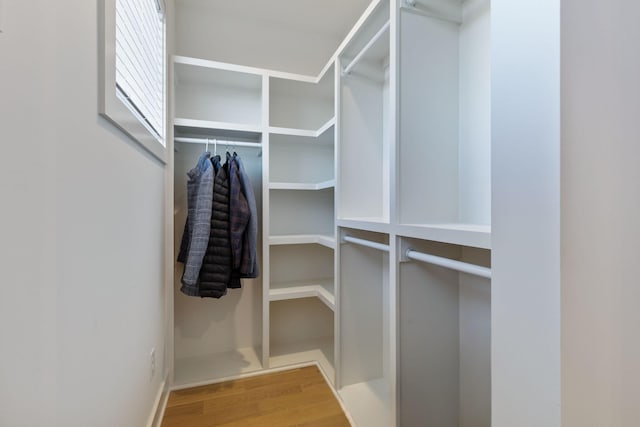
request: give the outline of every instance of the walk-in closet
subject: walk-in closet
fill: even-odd
[[[176,264],[174,307],[174,386],[180,388],[291,366],[317,363],[356,426],[434,426],[487,427],[491,425],[491,145],[490,4],[488,0],[440,1],[374,0],[323,68],[309,76],[185,56],[173,56],[175,159],[175,242],[179,243],[185,220],[187,172],[205,150],[219,154],[238,152],[249,171],[259,212],[260,274],[218,300],[184,296],[179,290],[181,264]]]
[[[637,259],[640,255],[640,48],[640,1],[516,0],[0,0],[0,162],[2,295],[0,299],[0,427],[211,427],[215,426],[442,427],[637,427],[640,423],[640,356]]]

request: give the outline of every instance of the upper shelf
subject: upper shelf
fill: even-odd
[[[262,138],[262,128],[258,125],[224,122],[202,120],[181,118],[174,118],[175,133],[175,137],[205,138],[223,138],[251,141],[252,142],[260,142]]]
[[[335,298],[333,294],[333,278],[319,279],[292,282],[274,283],[270,284],[269,297],[269,301],[274,301],[296,299],[312,297],[317,297],[332,310],[335,310]]]
[[[456,223],[450,224],[403,224],[395,226],[395,233],[401,236],[416,238],[466,246],[487,249],[491,249],[491,226],[487,225]]]
[[[302,234],[298,235],[285,235],[269,236],[269,245],[285,245],[308,244],[318,244],[332,249],[336,249],[336,240],[333,236],[318,234]]]
[[[327,181],[316,183],[305,183],[283,182],[271,182],[268,187],[272,190],[307,190],[316,191],[335,187],[335,180],[327,180]]]

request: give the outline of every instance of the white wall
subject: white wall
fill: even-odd
[[[492,208],[492,426],[497,427],[558,427],[560,423],[560,120],[560,0],[494,0],[491,5],[492,55]]]
[[[562,345],[563,427],[605,426],[622,427],[639,425],[640,411],[637,388],[640,381],[640,344],[638,327],[640,323],[640,289],[637,268],[640,251],[640,166],[640,51],[637,44],[640,39],[640,3],[626,1],[562,0],[562,277]]]
[[[0,425],[15,427],[145,426],[160,386],[163,369],[164,329],[163,251],[164,167],[97,114],[97,2],[81,0],[59,2],[4,0],[3,32],[0,36],[0,132],[3,152],[0,158],[0,192],[2,199],[0,261],[3,274],[0,304],[0,401]],[[156,347],[158,363],[155,379],[150,377],[150,348]]]

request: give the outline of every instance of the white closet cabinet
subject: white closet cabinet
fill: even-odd
[[[175,194],[175,251],[177,255],[186,217],[186,172],[194,166],[208,143],[208,150],[224,156],[226,151],[239,152],[250,175],[259,208],[259,255],[261,259],[261,277],[244,281],[242,290],[229,290],[227,295],[218,300],[187,297],[179,292],[182,264],[176,264],[174,306],[174,384],[178,387],[213,381],[265,369],[301,363],[318,362],[331,382],[334,378],[335,245],[335,68],[329,65],[320,79],[175,55],[173,59],[174,74]]]

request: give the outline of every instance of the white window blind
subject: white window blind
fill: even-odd
[[[116,72],[115,76],[117,95],[148,129],[156,136],[158,140],[164,143],[164,36],[163,9],[160,0],[116,0]]]

